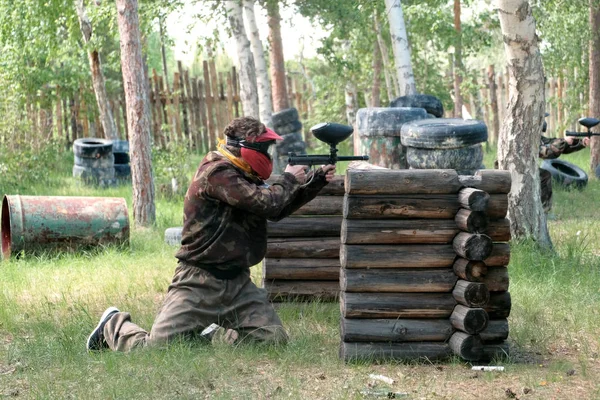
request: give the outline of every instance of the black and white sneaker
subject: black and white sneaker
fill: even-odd
[[[103,331],[105,325],[109,319],[120,311],[115,307],[109,307],[103,313],[98,324],[89,336],[87,340],[86,347],[87,351],[96,351],[103,350],[109,347],[105,341]]]

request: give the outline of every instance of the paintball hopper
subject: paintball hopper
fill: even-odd
[[[317,124],[310,128],[310,130],[317,139],[323,142],[328,144],[333,147],[335,147],[341,142],[348,138],[353,132],[353,127],[336,123],[326,122]]]

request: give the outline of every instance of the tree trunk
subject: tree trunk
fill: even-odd
[[[524,0],[496,0],[502,32],[509,74],[509,87],[510,93],[506,116],[499,139],[498,156],[500,169],[511,171],[512,187],[509,196],[509,218],[511,222],[511,233],[513,238],[533,237],[542,247],[551,248],[552,245],[547,226],[546,216],[543,210],[540,195],[540,182],[537,163],[540,134],[544,113],[544,80],[541,56],[538,47],[538,39],[535,32],[535,23],[529,3]]]
[[[371,92],[371,103],[366,105],[369,107],[381,107],[380,92],[380,87],[382,63],[381,54],[379,46],[377,41],[374,41],[373,46],[373,82]]]
[[[389,68],[389,56],[388,51],[381,33],[381,25],[379,21],[375,15],[375,28],[377,35],[377,40],[383,63],[384,76],[386,85],[386,89],[388,98],[388,103],[394,100],[394,94],[393,85],[390,77]]]
[[[386,8],[388,11],[388,16],[392,41],[392,45],[394,56],[396,74],[398,82],[400,96],[408,95],[416,93],[416,87],[411,62],[411,57],[407,34],[400,0],[385,0]]]
[[[357,95],[356,85],[352,82],[348,81],[345,87],[345,97],[346,113],[347,121],[350,126],[354,126],[356,120],[357,104],[358,100]],[[356,134],[355,137],[359,137]]]
[[[118,140],[117,128],[111,110],[106,90],[105,81],[102,70],[101,62],[98,50],[89,48],[87,52],[92,77],[92,81],[101,121],[106,139]],[[76,0],[76,5],[79,22],[84,41],[88,46],[93,32],[91,24],[86,12],[85,7],[84,0]]]
[[[461,85],[463,80],[462,51],[461,15],[461,9],[460,0],[454,0],[454,25],[456,37],[455,39],[454,68],[454,118],[462,118],[463,97],[461,91]]]
[[[166,56],[165,38],[164,27],[164,16],[161,16],[159,20],[159,30],[161,49],[161,56],[163,69],[163,73],[167,96],[169,92],[170,94],[170,89],[168,77],[168,72]]]
[[[243,9],[241,4],[241,0],[231,0],[226,2],[227,12],[228,17],[234,38],[235,38],[239,63],[240,95],[244,115],[258,119],[260,117],[259,112],[259,106],[257,90],[257,84],[254,59],[251,49],[251,45],[246,34],[243,17]]]
[[[127,110],[127,120],[131,151],[131,169],[133,192],[133,216],[135,223],[141,226],[151,226],[155,221],[154,186],[151,159],[149,102],[146,89],[146,77],[144,71],[140,35],[137,0],[116,0],[117,10],[117,19],[120,37],[121,63]]]
[[[589,89],[589,99],[590,115],[595,116],[600,115],[600,2],[597,0],[590,0],[589,19],[589,24],[591,36],[589,47],[589,74],[590,78]],[[590,167],[591,171],[595,171],[596,167],[600,164],[600,136],[593,136],[591,139],[591,162]],[[596,126],[593,130],[595,133],[600,132]]]
[[[254,0],[244,0],[244,10],[248,24],[247,32],[252,46],[252,51],[254,59],[257,85],[260,119],[267,126],[272,127],[272,123],[271,116],[273,112],[273,105],[271,99],[271,87],[269,79],[263,47],[256,21],[254,11]]]
[[[277,0],[272,0],[267,5],[269,33],[268,40],[270,44],[270,70],[272,86],[273,111],[278,112],[290,107],[287,92],[282,40],[281,35],[281,27],[280,25],[281,19],[279,11],[279,5]]]

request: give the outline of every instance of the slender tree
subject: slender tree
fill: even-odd
[[[270,70],[272,87],[273,111],[277,112],[290,107],[288,98],[283,51],[283,47],[281,35],[281,19],[279,9],[279,4],[277,0],[268,0],[266,3],[268,17],[269,35],[268,39],[270,46]]]
[[[392,81],[390,77],[389,56],[388,51],[381,33],[381,25],[378,19],[376,14],[374,14],[374,25],[377,37],[378,47],[381,53],[381,57],[383,64],[384,77],[385,79],[388,102],[392,101],[394,98],[394,92]]]
[[[454,25],[456,37],[455,41],[454,62],[454,116],[461,119],[462,115],[463,97],[461,91],[461,86],[463,79],[462,47],[461,16],[461,5],[460,0],[454,0]]]
[[[97,48],[92,48],[91,42],[93,31],[92,26],[87,14],[85,4],[85,0],[75,0],[80,29],[82,33],[84,41],[88,47],[87,52],[92,78],[93,87],[99,111],[101,122],[105,137],[112,140],[118,139],[117,127],[111,109],[106,90],[104,75],[102,69],[102,65],[99,52]]]
[[[600,0],[589,0],[589,24],[591,36],[589,46],[589,100],[590,114],[595,117],[600,116]],[[595,171],[600,163],[600,137],[594,136],[591,140],[591,147],[590,151],[591,155],[590,165],[591,171]],[[593,129],[598,132],[597,127]]]
[[[255,0],[244,0],[243,4],[244,8],[244,13],[248,22],[246,31],[247,31],[252,47],[252,51],[255,66],[259,105],[260,119],[266,125],[272,127],[271,117],[273,112],[273,107],[271,99],[271,87],[269,79],[263,47],[255,17],[254,8]]]
[[[116,0],[117,10],[117,19],[120,37],[121,61],[127,113],[127,120],[131,152],[131,168],[133,192],[133,215],[135,223],[140,226],[149,226],[155,222],[155,205],[154,200],[155,194],[152,169],[150,140],[151,136],[150,125],[149,101],[146,86],[147,79],[145,72],[142,51],[138,12],[138,0]]]
[[[545,109],[543,67],[531,8],[527,0],[496,0],[495,5],[498,10],[509,74],[509,100],[498,146],[498,158],[500,168],[511,172],[512,186],[509,196],[509,205],[508,214],[511,225],[511,233],[514,238],[532,237],[543,247],[551,249],[552,245],[547,226],[546,217],[542,207],[540,192],[540,182],[537,164],[541,128]]]
[[[241,0],[231,0],[226,2],[227,13],[233,35],[236,41],[237,53],[240,66],[239,69],[240,93],[244,115],[256,118],[260,118],[259,111],[259,106],[257,90],[257,84],[254,59],[251,49],[251,45],[246,34],[243,17],[243,9],[241,4]]]
[[[388,17],[394,57],[396,75],[398,82],[400,96],[408,95],[416,93],[416,86],[412,67],[410,49],[401,2],[400,0],[385,0],[386,8],[388,13]]]

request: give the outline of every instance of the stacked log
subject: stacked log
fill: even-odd
[[[510,251],[507,242],[511,237],[507,219],[507,194],[510,190],[510,175],[502,171],[483,170],[470,177],[460,176],[453,170],[383,170],[367,171],[347,171],[341,235],[340,270],[341,345],[340,357],[345,360],[413,359],[425,357],[432,359],[446,358],[453,352],[468,360],[488,359],[507,351],[508,324],[506,319],[510,311],[507,267]]]
[[[454,219],[460,207],[457,194],[462,186],[455,170],[348,170],[346,176],[340,255],[341,267],[340,276],[341,340],[340,357],[345,360],[415,359],[425,357],[432,359],[446,358],[452,353],[448,342],[454,331],[450,318],[456,306],[452,291],[458,278],[453,271],[453,264],[456,257],[452,242],[459,232]]]
[[[314,199],[300,208],[289,217],[277,222],[268,221],[268,241],[266,258],[263,262],[263,287],[267,290],[271,301],[296,300],[336,300],[339,294],[340,248],[340,231],[342,220],[342,209],[344,190],[344,177],[340,175],[335,177]],[[277,180],[276,176],[271,180]]]
[[[512,185],[509,171],[489,170],[480,170],[473,176],[462,176],[458,178],[465,187],[459,191],[459,200],[461,207],[456,217],[456,222],[461,231],[452,241],[458,256],[452,268],[459,279],[452,293],[457,303],[450,320],[456,331],[450,339],[450,346],[454,353],[469,361],[487,360],[508,354],[509,347],[506,341],[509,332],[508,321],[511,305],[510,295],[508,289],[509,282],[507,265],[510,259],[510,248],[507,242],[510,240],[510,225],[506,215],[508,207],[508,194]]]

